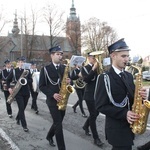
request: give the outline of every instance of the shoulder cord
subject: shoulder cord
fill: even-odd
[[[3,80],[6,80],[8,78],[4,76],[3,69],[2,71],[2,76]]]
[[[58,82],[54,82],[49,76],[47,71],[45,67],[44,68],[45,76],[47,76],[47,77],[49,81],[52,85],[58,85],[60,80],[59,78],[57,81]],[[45,78],[45,79],[46,79],[47,78]]]
[[[94,95],[94,99],[96,99],[95,95],[96,95],[97,90],[98,82],[100,75],[100,73],[97,77],[95,88]]]
[[[88,70],[84,67],[83,66],[84,71],[88,74],[89,74]],[[94,78],[90,81],[94,81],[95,79],[95,75]]]
[[[113,98],[111,92],[110,83],[110,79],[108,75],[106,74],[104,74],[104,79],[106,91],[108,95],[110,101],[114,106],[122,108],[126,106],[128,103],[128,110],[129,108],[129,99],[127,95],[126,96],[121,103],[116,103]]]

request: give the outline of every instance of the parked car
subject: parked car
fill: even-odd
[[[144,71],[142,72],[143,80],[149,80],[150,82],[150,71]]]

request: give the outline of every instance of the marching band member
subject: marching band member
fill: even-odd
[[[83,98],[85,101],[86,102],[89,113],[89,116],[86,121],[83,127],[84,130],[86,135],[90,135],[88,127],[89,129],[89,125],[93,136],[94,142],[94,144],[98,146],[99,147],[101,147],[103,144],[98,135],[96,124],[96,119],[99,113],[98,112],[95,107],[94,92],[96,81],[97,75],[97,71],[98,63],[93,55],[90,55],[90,53],[88,53],[88,58],[89,64],[83,67],[82,68],[81,73],[84,81],[87,83],[85,87],[85,90]]]
[[[18,113],[16,117],[16,121],[18,122],[15,122],[19,125],[21,120],[21,123],[24,131],[26,132],[30,131],[29,130],[27,126],[25,115],[25,109],[27,105],[30,95],[29,88],[29,83],[33,82],[32,81],[32,78],[29,70],[29,74],[25,77],[27,81],[26,85],[22,85],[21,89],[18,92],[15,97],[18,107]],[[13,93],[13,89],[10,88],[10,83],[13,79],[17,82],[20,82],[18,81],[24,70],[23,68],[22,70],[22,67],[26,59],[23,56],[17,59],[18,63],[17,61],[18,67],[13,70],[9,75],[7,78],[7,84],[10,95],[11,94]]]
[[[37,105],[37,103],[38,91],[34,91],[32,83],[30,84],[29,85],[32,99],[31,109],[35,109],[34,110],[37,115],[39,113]],[[39,72],[37,68],[36,63],[32,62],[31,63],[31,68],[30,71],[32,76],[34,73],[35,72]]]
[[[46,138],[49,142],[50,145],[54,147],[55,145],[53,140],[53,136],[55,135],[58,148],[58,150],[66,150],[63,132],[62,122],[65,115],[65,110],[59,110],[57,104],[57,102],[61,100],[62,98],[63,97],[59,94],[61,81],[62,81],[65,68],[65,65],[60,63],[62,59],[63,53],[63,52],[59,46],[57,46],[49,49],[50,54],[52,61],[50,64],[45,67],[42,68],[40,74],[39,87],[42,92],[46,95],[47,99],[46,98],[46,103],[50,111],[53,121],[53,123],[49,130],[47,135]],[[70,83],[70,79],[68,77],[66,80],[66,83]]]
[[[129,60],[129,48],[126,44],[124,40],[125,39],[121,39],[119,40],[108,47],[108,50],[112,61],[112,65],[109,71],[105,73],[98,76],[96,85],[95,96],[96,109],[100,112],[106,115],[105,131],[106,135],[106,139],[107,139],[109,144],[112,145],[112,150],[131,150],[132,148],[133,143],[134,135],[131,128],[130,129],[130,124],[131,124],[139,118],[139,115],[132,111],[131,109],[133,104],[134,96],[134,92],[135,88],[133,80],[133,75],[128,72],[124,71],[125,67]],[[121,77],[121,76],[122,72],[127,77],[125,81]]]
[[[11,63],[9,59],[5,60],[4,64],[5,62],[5,68],[1,71],[0,75],[0,79],[3,80],[1,82],[2,86],[2,90],[4,93],[5,98],[6,102],[6,107],[7,113],[10,118],[12,118],[12,111],[11,104],[7,103],[7,99],[9,95],[9,92],[7,87],[6,82],[7,77],[12,70],[11,67]]]
[[[84,87],[82,88],[80,88],[76,86],[75,87],[78,98],[78,101],[76,102],[72,108],[73,108],[75,114],[76,112],[76,107],[79,105],[82,115],[82,117],[85,117],[86,119],[87,116],[84,111],[83,104],[82,105],[84,92]],[[77,65],[75,65],[75,67],[70,74],[70,78],[73,80],[78,80],[76,79],[82,78],[80,74],[81,70],[80,72],[80,67]]]

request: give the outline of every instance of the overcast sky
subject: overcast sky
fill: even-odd
[[[77,15],[81,16],[80,17],[81,23],[82,23],[92,17],[95,17],[99,19],[103,22],[104,21],[108,22],[108,26],[109,25],[115,29],[118,34],[119,38],[125,38],[126,43],[128,44],[131,49],[131,55],[140,55],[143,57],[150,55],[150,45],[149,47],[150,39],[150,17],[149,0],[74,0]],[[32,2],[32,6],[36,7],[40,7],[45,4],[45,1],[49,1],[49,2],[54,4],[55,3],[61,10],[65,12],[66,18],[69,14],[70,9],[72,2],[72,0],[40,0],[42,1],[36,0],[1,0],[0,3],[1,4],[8,10],[10,16],[14,18],[13,14],[14,14],[16,8],[18,12],[26,8],[26,9],[30,7]],[[11,31],[11,28],[7,30]]]

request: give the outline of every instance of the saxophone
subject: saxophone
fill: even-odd
[[[27,84],[27,79],[25,78],[29,73],[29,71],[28,70],[24,70],[16,84],[14,88],[13,87],[13,91],[12,94],[10,94],[7,100],[7,103],[11,104],[13,101],[15,97],[19,91],[22,86]]]
[[[131,66],[137,69],[138,69],[138,73],[136,77],[135,90],[134,98],[134,102],[132,107],[132,111],[136,113],[141,117],[131,125],[132,131],[135,134],[140,134],[144,133],[146,129],[147,123],[149,112],[149,108],[144,105],[143,100],[139,92],[142,86],[142,71],[140,67],[136,66],[132,66],[134,65]]]
[[[64,71],[63,78],[61,83],[61,87],[59,93],[62,97],[62,98],[57,104],[59,110],[65,110],[67,106],[69,95],[75,91],[73,87],[74,86],[68,85],[66,82],[67,77],[68,79],[69,65],[69,61],[70,60],[66,59],[67,63]]]

